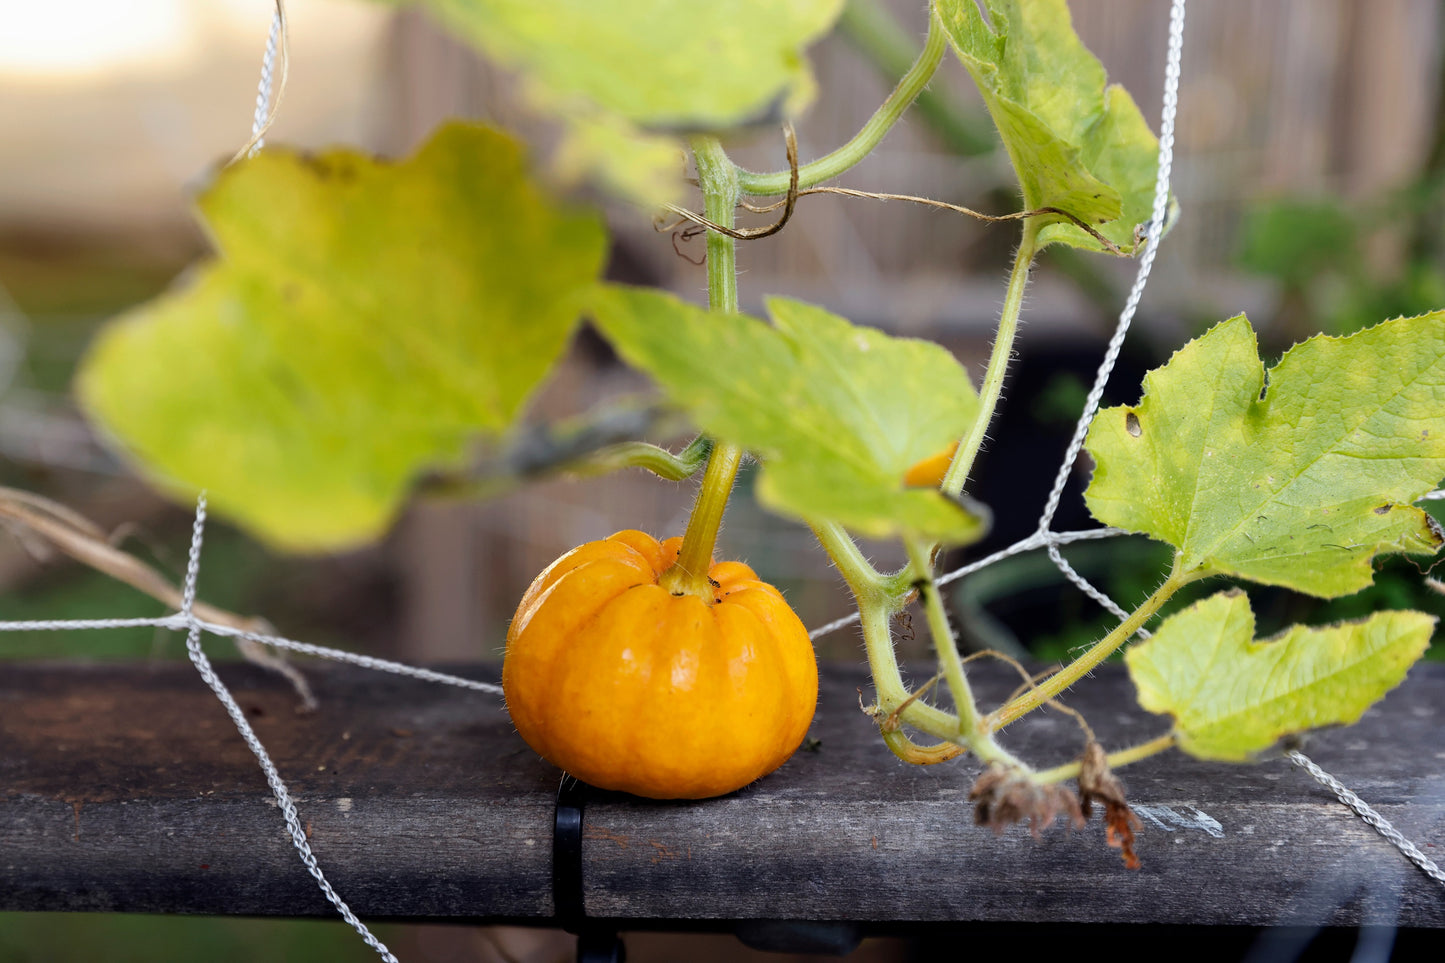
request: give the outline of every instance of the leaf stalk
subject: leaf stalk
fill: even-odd
[[[1176,568],[1162,585],[1102,639],[1077,659],[1050,677],[993,712],[985,721],[987,728],[995,732],[1057,696],[1091,671],[1122,646],[1182,587],[1193,579],[1179,573]]]
[[[1143,743],[1106,755],[1107,763],[1110,769],[1116,769],[1158,754],[1175,747],[1176,739],[1172,732]],[[1078,777],[1081,771],[1081,763],[1076,761],[1064,765],[1036,772],[1031,778],[1035,783],[1042,784],[1055,783]]]
[[[931,11],[925,45],[910,69],[905,73],[889,96],[852,139],[832,152],[799,168],[797,185],[801,188],[812,187],[839,175],[860,163],[882,140],[922,92],[938,67],[947,48],[947,40],[936,13]],[[793,172],[757,173],[738,169],[737,178],[742,193],[754,196],[780,195],[788,191]]]

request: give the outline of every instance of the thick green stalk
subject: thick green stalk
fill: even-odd
[[[1029,272],[1034,257],[1038,250],[1036,220],[1025,220],[1022,239],[1016,252],[998,328],[980,393],[981,403],[979,414],[960,443],[941,485],[944,492],[957,496],[962,492],[996,408],[1012,353]]]
[[[891,619],[903,606],[906,590],[876,570],[866,559],[843,527],[834,523],[815,523],[812,530],[850,586],[859,609],[866,654],[881,710],[886,715],[899,710],[901,720],[922,731],[941,739],[956,740],[959,732],[958,718],[952,714],[916,700],[909,703],[910,693],[902,678],[893,645]]]
[[[741,462],[742,450],[733,445],[714,444],[685,534],[679,560],[660,579],[660,584],[672,591],[693,594],[706,599],[713,598],[708,576],[717,534]],[[732,227],[739,194],[736,168],[715,138],[698,137],[693,146],[706,217],[724,227]],[[707,235],[707,271],[710,308],[717,311],[737,312],[736,240],[710,230]]]
[[[799,189],[811,187],[837,176],[858,164],[876,147],[919,95],[935,72],[947,48],[947,40],[936,16],[931,14],[926,42],[913,65],[899,81],[894,90],[858,133],[844,145],[821,158],[801,166],[798,172]],[[737,170],[738,183],[743,193],[755,196],[781,195],[788,192],[792,172],[759,173]]]
[[[979,716],[975,700],[959,655],[954,635],[933,577],[929,548],[916,539],[908,538],[905,542],[913,573],[919,588],[935,649],[954,702],[959,721],[959,732],[971,736],[978,728]]]
[[[1076,660],[1042,682],[992,713],[986,720],[989,729],[996,731],[1053,699],[1080,679],[1128,641],[1190,578],[1171,571],[1170,576],[1157,590],[1107,635]]]
[[[908,702],[910,694],[902,678],[894,652],[890,622],[898,604],[879,599],[858,599],[866,653],[874,685],[878,695],[878,707],[885,716],[898,711],[900,721],[937,738],[952,741],[961,739],[957,716],[918,700]]]
[[[885,716],[899,711],[899,719],[940,739],[955,740],[960,730],[956,716],[915,700],[910,702],[910,693],[903,680],[894,649],[891,628],[891,618],[902,606],[906,591],[897,581],[879,573],[863,555],[851,537],[841,525],[829,522],[820,522],[813,525],[815,535],[849,585],[859,609],[866,654],[878,699],[878,707]]]
[[[856,598],[860,600],[871,599],[881,601],[890,601],[890,579],[882,574],[865,558],[852,538],[842,526],[833,522],[818,522],[811,524],[814,534],[844,578]]]
[[[714,223],[731,229],[734,225],[734,216],[740,194],[739,170],[728,157],[716,137],[697,137],[692,144],[704,205],[704,215]],[[706,264],[710,308],[717,311],[734,312],[738,311],[737,288],[736,240],[720,233],[708,230],[706,241]]]
[[[675,594],[691,594],[710,601],[713,597],[709,574],[718,531],[741,460],[742,451],[735,446],[717,445],[712,452],[688,522],[679,556],[675,564],[659,578],[659,583]]]
[[[968,748],[984,762],[995,762],[1029,768],[995,743],[992,734],[979,717],[936,591],[928,593],[935,601],[929,610],[930,627],[942,660],[944,648],[952,647],[957,676],[950,679],[950,686],[962,682],[953,695],[957,704],[966,708],[968,723],[956,715],[916,699],[903,682],[894,649],[891,628],[891,617],[903,606],[903,598],[886,590],[887,580],[880,577],[873,587],[862,594],[854,587],[860,613],[866,653],[878,699],[879,722],[885,726],[885,740],[900,757],[912,762],[939,761],[941,757],[922,760],[918,748],[905,739],[892,739],[886,730],[887,718],[896,715],[896,721],[941,740]],[[820,532],[819,538],[835,559],[857,551],[855,544],[840,528],[835,532]],[[910,546],[910,556],[920,552],[923,563],[927,564],[927,551],[921,546]],[[839,552],[836,534],[840,534],[847,547]],[[848,567],[840,565],[847,578]]]

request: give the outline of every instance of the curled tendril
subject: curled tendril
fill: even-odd
[[[737,240],[751,240],[767,237],[780,232],[793,215],[797,199],[800,195],[798,154],[795,131],[790,123],[783,127],[790,172],[790,185],[785,200],[767,209],[773,210],[780,206],[784,209],[781,217],[773,224],[762,228],[736,229],[720,225],[701,215],[673,204],[664,204],[663,209],[682,220],[689,221],[707,229]]]

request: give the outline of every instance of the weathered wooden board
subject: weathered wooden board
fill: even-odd
[[[1279,759],[1244,767],[1201,764],[1171,753],[1123,771],[1130,796],[1146,815],[1138,871],[1126,871],[1096,822],[1077,834],[1056,826],[1036,841],[1022,828],[998,836],[974,827],[967,794],[977,768],[966,760],[918,769],[894,760],[858,709],[861,669],[828,667],[813,735],[822,741],[761,783],[726,798],[698,803],[658,803],[602,794],[587,805],[583,857],[588,915],[635,920],[833,919],[882,924],[950,920],[1233,924],[1320,923],[1445,927],[1445,892],[1305,775]],[[331,912],[293,851],[258,767],[219,706],[188,665],[0,665],[0,909],[313,915]],[[363,917],[542,921],[552,916],[551,832],[558,773],[529,752],[492,697],[343,667],[308,666],[324,705],[317,715],[297,716],[285,684],[247,665],[221,668],[292,789],[321,865],[344,898]],[[1318,734],[1306,749],[1437,858],[1445,850],[1445,665],[1425,665],[1357,727]],[[1107,746],[1152,735],[1165,726],[1135,707],[1123,675],[1111,668],[1078,689],[1071,702],[1085,712]],[[1047,711],[1007,732],[1008,747],[1041,764],[1059,763],[1078,750],[1074,722]],[[996,702],[1014,685],[1007,673],[979,671],[981,697]],[[496,667],[473,667],[462,673],[495,679]]]

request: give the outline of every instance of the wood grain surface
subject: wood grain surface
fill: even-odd
[[[1121,771],[1130,797],[1144,818],[1138,871],[1126,870],[1096,820],[1080,832],[1056,825],[1036,840],[1022,827],[997,835],[973,825],[968,791],[979,770],[968,759],[919,769],[895,760],[858,707],[862,668],[827,666],[812,736],[819,741],[762,782],[719,800],[665,804],[598,792],[586,806],[583,853],[584,902],[589,916],[642,921],[797,919],[856,921],[884,926],[935,921],[1124,922],[1179,924],[1394,924],[1445,928],[1445,889],[1430,880],[1316,783],[1278,756],[1250,766],[1205,765],[1172,752]],[[82,666],[10,663],[0,668],[0,910],[73,910],[327,916],[332,912],[297,858],[259,769],[214,698],[187,664]],[[520,741],[496,698],[345,667],[307,665],[323,704],[319,713],[299,716],[285,684],[248,665],[220,668],[288,782],[324,872],[361,917],[544,922],[553,915],[551,833],[558,774]],[[1304,749],[1440,861],[1445,842],[1445,665],[1425,664],[1356,727],[1315,734]],[[1071,697],[1110,748],[1154,736],[1167,724],[1136,707],[1123,673],[1107,666]],[[1065,761],[1080,749],[1074,722],[1047,710],[1015,725],[1005,736],[1007,747],[1042,766]],[[1007,672],[975,672],[984,703],[1000,701],[1014,685]],[[476,678],[497,679],[497,666],[460,667]]]

